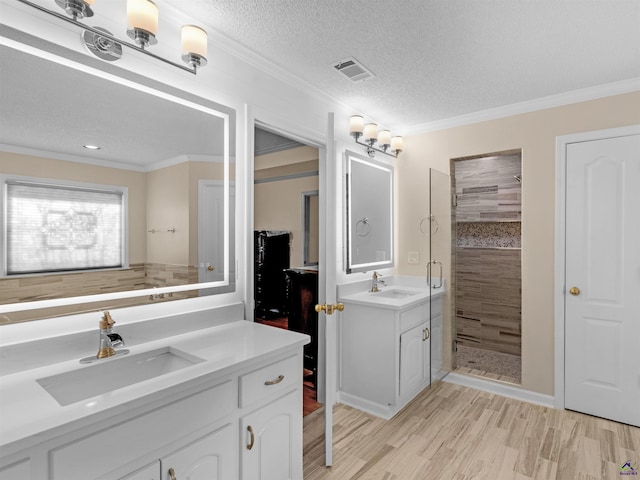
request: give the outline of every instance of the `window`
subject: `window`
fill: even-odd
[[[5,222],[4,235],[5,253],[4,275],[62,272],[95,269],[126,267],[125,222],[126,188],[85,186],[68,183],[49,183],[27,180],[5,179]]]

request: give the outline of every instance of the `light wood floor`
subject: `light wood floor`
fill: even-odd
[[[610,421],[573,412],[551,409],[460,386],[439,382],[430,391],[425,391],[390,421],[385,421],[343,405],[337,405],[334,410],[334,466],[329,468],[324,467],[323,412],[318,411],[306,418],[304,425],[304,480],[330,479],[425,480],[515,479],[608,480],[639,477],[620,476],[620,466],[629,461],[640,466],[640,429]]]

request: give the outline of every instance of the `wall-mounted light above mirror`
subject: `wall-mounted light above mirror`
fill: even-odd
[[[346,220],[346,272],[351,273],[393,267],[393,166],[385,163],[376,161],[346,150],[344,155],[346,186],[345,190]]]
[[[124,215],[126,232],[117,234],[126,241],[126,256],[106,268],[61,268],[54,272],[55,267],[22,269],[4,270],[0,279],[0,312],[12,321],[55,315],[43,310],[31,318],[27,311],[46,308],[63,308],[65,314],[85,310],[170,300],[235,290],[234,182],[235,176],[235,110],[139,77],[125,79],[109,73],[92,70],[86,72],[62,58],[43,57],[0,44],[3,67],[0,72],[2,114],[0,118],[0,173],[4,180],[17,181],[99,190],[124,189],[127,193]],[[27,236],[38,243],[40,251],[87,248],[97,236],[94,207],[86,203],[68,209],[64,215],[45,215],[38,220],[43,225]],[[81,223],[94,229],[76,242],[63,242]],[[59,206],[39,204],[38,209],[65,210]],[[8,243],[3,235],[2,249],[5,256]],[[84,145],[95,145],[101,148],[89,151]],[[67,91],[73,84],[73,95],[60,94]]]
[[[391,136],[391,131],[384,129],[379,131],[377,123],[369,123],[365,124],[364,118],[359,115],[352,115],[350,118],[350,134],[354,139],[357,144],[364,146],[369,157],[373,158],[377,152],[396,158],[403,150],[403,136]],[[364,144],[359,138],[364,137]],[[375,146],[377,142],[378,147]]]

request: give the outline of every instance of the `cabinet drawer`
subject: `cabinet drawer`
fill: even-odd
[[[301,385],[302,381],[302,367],[301,356],[296,355],[264,367],[247,374],[240,377],[239,384],[240,391],[239,396],[239,405],[241,408],[274,393],[283,392],[293,386]]]
[[[428,303],[425,305],[421,305],[412,309],[405,311],[400,313],[400,331],[403,332],[423,322],[429,318],[429,305]]]
[[[228,381],[137,417],[55,449],[50,452],[51,480],[85,480],[89,478],[97,478],[111,471],[115,468],[133,461],[140,457],[222,418],[235,410],[236,382]],[[113,418],[113,423],[117,422],[117,418]]]

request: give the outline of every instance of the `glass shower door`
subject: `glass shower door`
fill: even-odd
[[[451,185],[450,176],[430,167],[429,184],[429,210],[428,223],[428,228],[421,227],[425,234],[427,231],[429,261],[427,265],[427,282],[430,287],[431,300],[430,305],[430,374],[432,383],[444,378],[455,367],[455,353],[453,347],[453,341],[455,337],[455,315],[451,312],[452,284],[451,280],[452,262],[452,218]]]

